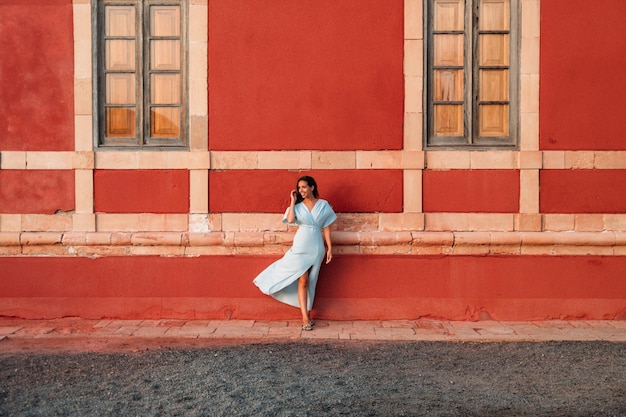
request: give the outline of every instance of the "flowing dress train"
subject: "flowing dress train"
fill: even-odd
[[[327,200],[319,199],[310,211],[303,203],[295,204],[294,212],[296,218],[295,225],[299,226],[294,238],[292,247],[285,253],[283,257],[270,265],[255,278],[253,282],[263,293],[271,296],[279,301],[295,307],[300,307],[298,296],[298,279],[309,269],[308,302],[308,311],[312,309],[317,281],[320,269],[325,253],[325,248],[322,233],[322,229],[333,223],[337,217]],[[287,216],[290,209],[288,207],[282,221],[287,224]]]

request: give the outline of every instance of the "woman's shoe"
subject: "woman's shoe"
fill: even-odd
[[[310,331],[313,330],[313,326],[309,323],[308,324],[304,324],[302,327],[302,330],[306,331]]]
[[[315,324],[315,321],[311,320],[310,319],[308,324],[311,326],[315,326],[316,322]]]

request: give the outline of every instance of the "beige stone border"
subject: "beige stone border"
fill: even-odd
[[[546,232],[333,232],[334,251],[338,254],[401,255],[515,255],[626,256],[626,232],[578,233]],[[0,256],[130,256],[139,255],[184,256],[248,254],[283,254],[292,243],[293,233],[283,232],[215,232],[207,233],[169,232],[138,233],[122,232],[69,233],[35,232],[8,233],[0,233]]]
[[[487,213],[339,213],[332,230],[346,232],[545,232],[592,232],[597,233],[626,231],[626,214],[563,214]],[[18,233],[23,232],[103,232],[107,233],[124,232],[189,232],[193,233],[232,232],[260,233],[268,231],[288,231],[287,227],[281,222],[282,214],[250,213],[226,213],[210,214],[202,213],[180,214],[163,214],[143,213],[139,214],[85,213],[70,212],[53,214],[0,214],[0,232]]]
[[[390,169],[421,170],[425,168],[439,170],[504,169],[537,170],[544,169],[567,170],[571,169],[598,170],[626,169],[626,151],[484,151],[480,152],[464,151],[418,151],[412,150],[362,151],[322,151],[305,150],[301,151],[190,151],[147,152],[107,151],[100,152],[88,151],[4,151],[0,152],[0,169],[7,170],[133,169],[215,169],[224,170],[247,169],[331,169],[339,170],[356,169]]]

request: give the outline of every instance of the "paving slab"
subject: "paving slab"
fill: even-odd
[[[405,341],[512,342],[529,341],[536,342],[559,341],[599,341],[626,342],[626,321],[560,320],[511,322],[491,320],[487,321],[456,321],[424,319],[414,320],[379,321],[375,320],[361,321],[356,320],[340,321],[317,320],[313,331],[302,331],[300,322],[296,320],[259,321],[253,320],[189,320],[167,319],[135,320],[83,320],[78,318],[43,320],[29,320],[10,318],[0,318],[0,352],[14,345],[36,349],[63,343],[77,345],[76,349],[88,349],[92,346],[124,346],[162,344],[215,343],[246,343],[250,341],[305,340]]]
[[[22,326],[15,326],[13,327],[0,327],[0,336],[4,336],[9,335],[15,333],[24,327]]]

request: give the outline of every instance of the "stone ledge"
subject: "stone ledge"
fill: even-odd
[[[368,151],[357,150],[335,151],[302,150],[292,151],[208,151],[204,149],[161,153],[144,153],[140,151],[121,151],[94,152],[90,150],[62,151],[0,151],[0,169],[24,170],[29,169],[185,169],[216,169],[225,170],[257,168],[257,169],[422,169],[426,167],[430,169],[550,169],[565,170],[576,169],[601,170],[626,169],[626,151],[564,151],[536,150],[475,152],[471,151],[411,150],[390,150]],[[420,76],[409,76],[410,81]]]
[[[339,231],[331,233],[335,252],[343,254],[409,254],[417,255],[436,254],[459,255],[595,255],[626,256],[626,232],[377,232],[358,232]],[[205,254],[275,254],[284,252],[292,243],[294,234],[290,232],[217,232],[201,233],[179,232],[120,232],[110,233],[102,232],[72,233],[30,232],[0,232],[0,256],[64,256],[105,256],[153,254],[171,256],[195,256]]]

